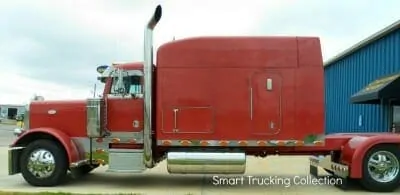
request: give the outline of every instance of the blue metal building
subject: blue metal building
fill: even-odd
[[[324,64],[325,70],[325,104],[326,114],[325,119],[326,133],[359,132],[385,132],[392,131],[393,127],[400,130],[400,94],[400,75],[396,75],[400,72],[400,20],[395,23],[369,37],[333,58]]]

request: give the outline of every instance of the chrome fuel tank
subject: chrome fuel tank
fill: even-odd
[[[246,157],[245,153],[232,153],[228,152],[224,153],[218,152],[168,152],[167,157],[167,168],[169,173],[192,174],[241,174],[245,173],[246,165]]]

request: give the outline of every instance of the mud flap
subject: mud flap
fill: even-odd
[[[344,190],[348,189],[349,185],[349,181],[350,181],[346,174],[346,173],[342,173],[343,171],[339,172],[335,169],[331,171],[332,167],[335,167],[340,164],[336,163],[335,163],[330,160],[330,157],[326,157],[322,156],[322,157],[315,156],[311,156],[309,160],[310,161],[309,172],[310,170],[310,175],[316,178],[326,177],[334,179],[340,179],[341,182],[335,183],[335,186],[343,190]],[[324,170],[328,170],[333,173],[329,175],[320,175],[319,172],[319,167],[326,169]],[[343,170],[347,168],[344,164],[343,166]],[[339,173],[339,175],[336,174]]]
[[[24,148],[25,147],[13,147],[8,150],[8,174],[10,175],[14,175],[20,173],[21,171],[19,164],[19,162],[20,156]]]

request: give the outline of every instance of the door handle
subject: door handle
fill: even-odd
[[[274,129],[275,127],[275,125],[273,121],[270,121],[270,129]]]
[[[250,88],[250,120],[253,120],[253,90],[254,89]]]
[[[175,109],[177,108],[173,109],[174,115],[174,125],[173,132],[178,132],[179,131],[177,127],[177,115],[179,114],[177,114],[179,110],[180,109]]]

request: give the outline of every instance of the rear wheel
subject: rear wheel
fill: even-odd
[[[378,192],[390,192],[395,190],[398,188],[400,180],[400,150],[398,146],[394,145],[381,145],[375,147],[368,151],[363,161],[363,176],[360,181],[363,187],[369,191]]]
[[[60,184],[65,181],[67,175],[68,165],[68,161],[65,150],[60,145],[55,142],[48,140],[36,140],[28,145],[24,150],[21,155],[20,162],[21,172],[25,180],[30,184],[34,186],[55,186]]]

